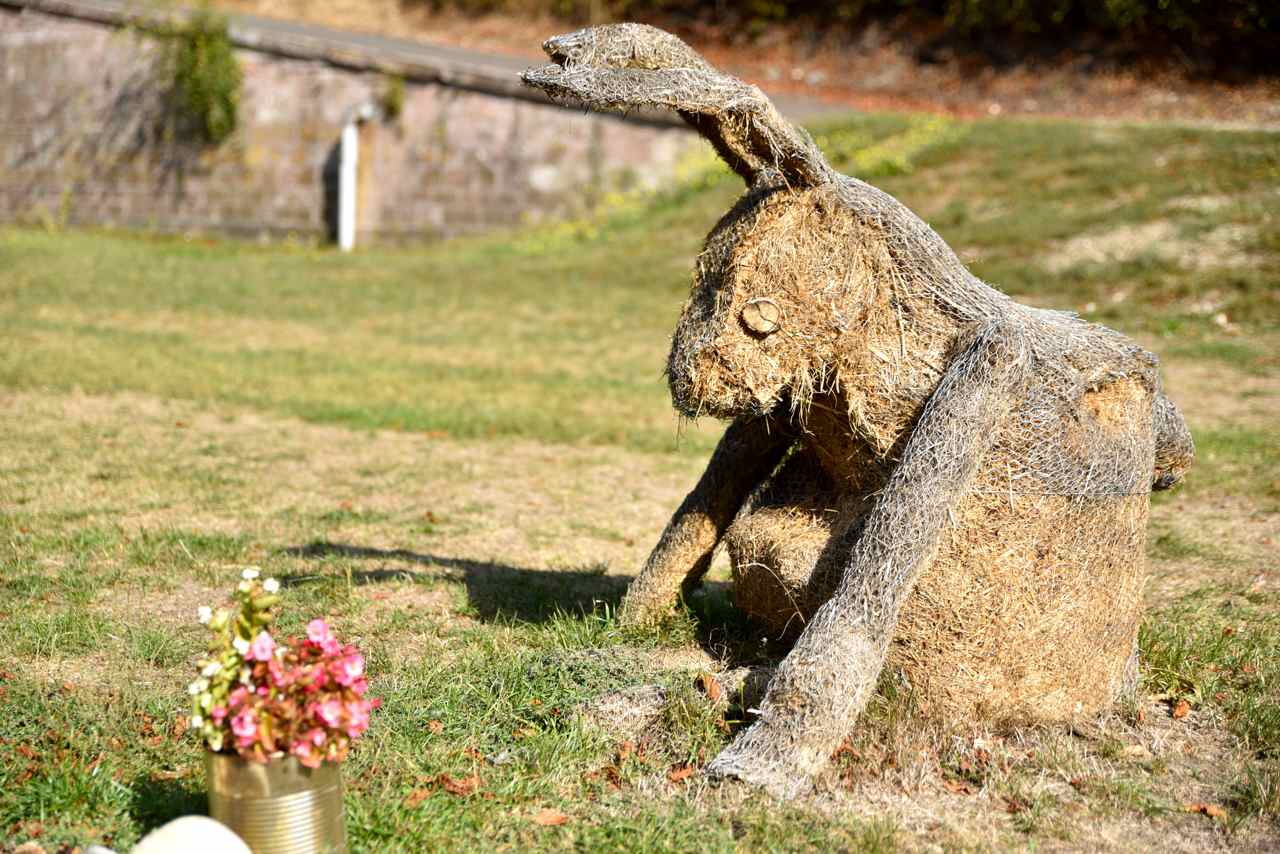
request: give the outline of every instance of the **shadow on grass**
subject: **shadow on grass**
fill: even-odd
[[[306,545],[285,549],[284,554],[301,559],[345,558],[355,560],[408,562],[426,567],[454,571],[465,585],[470,603],[483,620],[513,619],[528,622],[544,622],[559,612],[590,612],[599,605],[616,608],[631,578],[606,575],[603,567],[574,570],[545,570],[413,552],[405,549],[380,549],[318,540]],[[371,569],[351,572],[355,584],[367,584],[402,578],[439,580],[440,573],[422,573],[400,569]],[[304,583],[307,578],[281,579],[286,583]]]
[[[177,818],[188,815],[208,815],[207,797],[204,788],[204,778],[202,773],[189,778],[176,780],[156,780],[147,775],[136,778],[129,787],[132,793],[129,813],[137,820],[143,835]]]

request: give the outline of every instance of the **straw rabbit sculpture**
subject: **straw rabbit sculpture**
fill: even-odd
[[[622,605],[622,619],[638,623],[658,618],[707,571],[714,549],[723,541],[732,559],[736,604],[794,643],[772,678],[755,719],[708,766],[710,774],[741,779],[788,798],[802,792],[852,727],[883,673],[907,686],[925,713],[953,720],[1019,721],[1064,719],[1098,712],[1134,683],[1149,492],[1176,484],[1192,461],[1194,445],[1180,414],[1161,391],[1156,358],[1124,336],[1069,314],[1020,305],[972,275],[940,237],[894,197],[831,168],[810,138],[783,119],[759,89],[717,71],[676,37],[650,26],[622,24],[585,29],[544,43],[553,65],[525,72],[524,81],[556,98],[604,111],[670,107],[708,140],[749,189],[712,230],[696,263],[692,292],[674,333],[667,371],[674,406],[685,416],[711,415],[730,422],[702,477],[671,520]]]

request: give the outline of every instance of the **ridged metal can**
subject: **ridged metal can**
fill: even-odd
[[[343,810],[343,790],[340,765],[326,762],[316,769],[306,768],[293,757],[281,757],[264,764],[246,760],[238,756],[206,752],[210,816],[238,834],[255,854],[346,854],[346,845]]]

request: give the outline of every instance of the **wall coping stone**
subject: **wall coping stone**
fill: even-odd
[[[582,108],[556,104],[539,91],[523,86],[518,76],[530,63],[519,58],[429,43],[326,28],[301,22],[279,20],[238,13],[227,13],[229,38],[239,48],[290,58],[325,62],[338,67],[360,71],[373,71],[403,77],[407,82],[430,83],[576,110]],[[154,27],[191,14],[191,9],[177,8],[166,10],[137,6],[123,0],[0,0],[0,7],[24,8],[50,15],[75,18],[111,26]],[[667,127],[688,128],[678,116],[657,110],[650,112],[612,115],[620,120]]]

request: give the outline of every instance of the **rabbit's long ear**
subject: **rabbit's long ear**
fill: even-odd
[[[750,185],[776,176],[793,186],[810,186],[830,180],[833,172],[809,137],[784,119],[759,89],[715,69],[675,36],[653,27],[633,23],[594,27],[550,39],[542,46],[556,64],[524,72],[522,80],[557,100],[578,102],[599,111],[625,111],[656,107],[671,108],[712,143],[718,154]]]

